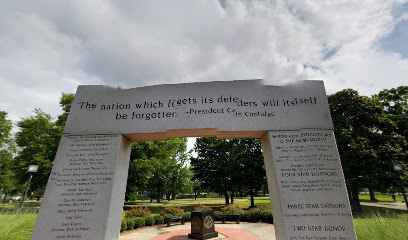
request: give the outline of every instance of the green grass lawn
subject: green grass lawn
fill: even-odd
[[[4,209],[15,208],[19,206],[20,204],[20,202],[14,202],[10,203],[0,203],[0,210]],[[39,207],[41,203],[41,202],[36,201],[30,202],[29,203],[28,201],[24,203],[24,206],[27,207]]]
[[[394,202],[391,195],[377,194],[379,195],[375,195],[376,199],[380,202]],[[360,194],[359,197],[360,201],[363,202],[371,202],[370,200],[370,196],[367,194]],[[400,202],[404,200],[403,196],[401,195],[396,195],[396,201],[398,201]]]
[[[378,217],[373,216],[373,217],[362,219],[356,219],[354,220],[356,231],[357,236],[359,240],[399,240],[408,239],[408,222],[405,220],[396,218]]]
[[[386,214],[378,213],[370,213],[372,214],[364,215],[360,216],[354,219],[355,229],[356,227],[356,233],[359,240],[399,240],[408,239],[408,215],[406,212],[404,217],[400,217],[403,215]]]
[[[3,240],[29,240],[37,217],[37,212],[27,212],[17,211],[14,209],[12,210],[2,210],[0,213],[0,238]]]
[[[363,210],[361,214],[354,216],[354,222],[357,236],[359,240],[399,240],[408,239],[408,212],[404,210],[392,209],[379,207],[367,206],[362,206]]]
[[[355,215],[355,218],[364,218],[367,216],[376,215],[385,216],[390,217],[388,216],[405,219],[408,221],[408,211],[404,210],[394,209],[381,207],[367,206],[362,206],[362,213],[358,215]]]

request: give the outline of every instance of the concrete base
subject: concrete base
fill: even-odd
[[[188,234],[188,238],[197,239],[209,239],[218,237],[218,232],[211,232],[213,233],[200,234],[192,233],[194,234],[190,233]]]

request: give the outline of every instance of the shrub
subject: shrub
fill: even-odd
[[[242,221],[255,222],[259,222],[259,221],[267,223],[273,223],[273,218],[272,211],[270,210],[265,210],[255,209],[255,208],[248,211],[241,215],[241,219]]]
[[[154,216],[155,224],[160,225],[164,223],[164,219],[163,216],[159,215],[155,215],[157,216]]]
[[[251,212],[253,212],[253,217],[255,222],[262,221],[263,213],[265,211],[258,209],[255,210]]]
[[[182,216],[184,212],[184,210],[179,207],[181,206],[170,206],[172,207],[167,207],[161,211],[160,215],[164,216],[166,214],[170,214],[174,216]]]
[[[264,210],[262,214],[262,216],[260,220],[263,222],[267,223],[271,223],[272,225],[273,221],[273,215],[271,210]]]
[[[195,207],[194,208],[195,211],[207,210],[211,210],[213,209],[209,206],[204,205],[200,204]]]
[[[183,216],[185,217],[185,221],[190,221],[191,219],[191,212],[186,212],[188,213],[184,213]]]
[[[138,208],[133,208],[125,212],[125,216],[129,218],[140,217],[142,217],[151,216],[151,212],[148,207],[136,207]]]
[[[171,214],[164,214],[163,217],[164,219],[171,218],[174,216]]]
[[[151,226],[155,224],[155,218],[152,216],[146,216],[145,219],[145,225],[147,226]]]
[[[226,206],[222,208],[221,207],[221,212],[225,214],[244,214],[245,210],[243,210],[241,206],[237,204],[231,204]]]
[[[145,226],[145,218],[141,217],[137,217],[135,218],[134,219],[134,229],[135,229]]]
[[[264,210],[271,210],[271,205],[268,203],[261,203],[256,205],[255,204],[255,209]]]
[[[122,218],[121,223],[121,229],[120,230],[121,232],[126,230],[127,229],[127,225],[126,218]]]
[[[127,225],[126,229],[128,230],[132,230],[133,229],[135,224],[135,220],[132,218],[126,218],[126,227]]]
[[[128,199],[127,201],[129,201],[134,202],[132,201],[137,201],[137,194],[133,193],[128,193],[126,194]]]
[[[254,211],[246,211],[245,213],[240,216],[241,221],[252,222],[256,221],[255,220],[254,215]]]
[[[221,220],[221,216],[222,212],[220,211],[214,211],[214,219],[217,220]]]

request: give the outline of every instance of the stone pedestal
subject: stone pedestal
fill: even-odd
[[[212,211],[208,210],[204,210],[202,211],[192,211],[191,214],[191,233],[187,234],[189,238],[198,239],[208,239],[218,237],[218,232],[215,231],[214,222],[214,216]]]
[[[31,240],[48,240],[63,239],[86,240],[107,240],[118,239],[119,235],[129,162],[131,143],[121,135],[96,135],[78,136],[64,135],[61,140],[46,189]]]
[[[299,131],[269,131],[262,139],[262,144],[269,190],[271,194],[271,204],[274,221],[276,240],[304,240],[311,239],[356,240],[355,231],[339,156],[332,130],[301,130]]]

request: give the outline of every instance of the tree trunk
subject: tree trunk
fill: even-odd
[[[375,193],[373,188],[372,187],[368,187],[369,191],[370,199],[370,201],[374,202],[378,202],[378,201],[375,197]]]
[[[8,192],[4,192],[4,196],[2,200],[2,203],[5,203],[7,195],[8,195]]]
[[[354,213],[358,213],[362,211],[361,206],[359,200],[359,195],[358,197],[359,191],[359,189],[357,181],[354,181],[352,184],[351,192],[352,194],[352,199],[351,206]]]
[[[225,205],[229,205],[229,199],[228,190],[226,189],[224,190],[225,200]]]
[[[350,204],[352,203],[353,199],[351,191],[351,189],[348,185],[348,187],[346,187],[348,194],[348,196]]]
[[[197,192],[195,192],[194,197],[195,200],[197,200]]]
[[[231,204],[235,203],[234,202],[234,194],[235,193],[231,192]]]
[[[161,181],[159,181],[158,186],[158,190],[157,203],[160,203],[161,201],[162,190],[162,186]]]
[[[254,208],[255,207],[254,202],[254,193],[253,188],[251,183],[250,188],[250,192],[251,202],[251,206],[249,207]]]

